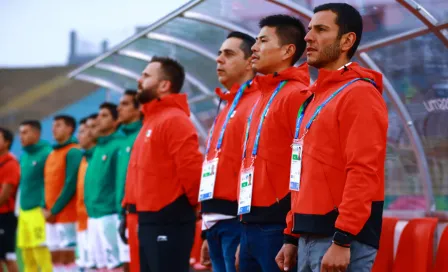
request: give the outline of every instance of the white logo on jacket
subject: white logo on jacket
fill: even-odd
[[[150,130],[149,128],[146,133],[146,138],[149,138],[151,136],[152,132],[151,128]]]

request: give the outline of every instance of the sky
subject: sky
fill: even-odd
[[[80,39],[99,46],[102,40],[107,39],[110,47],[134,34],[136,26],[146,26],[169,13],[189,1],[185,0],[167,0],[163,1],[153,0],[69,0],[0,0],[0,67],[4,68],[21,67],[39,67],[61,65],[66,64],[69,52],[69,34],[71,30],[76,30]]]

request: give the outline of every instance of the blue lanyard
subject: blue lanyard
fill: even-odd
[[[376,86],[375,82],[373,80],[366,78],[356,78],[352,80],[345,84],[328,97],[320,106],[319,105],[309,121],[306,126],[306,131],[308,131],[315,120],[323,108],[338,94],[348,86],[353,83],[359,80],[363,80],[371,83]],[[300,127],[303,120],[304,115],[305,111],[309,104],[312,100],[314,95],[312,95],[303,103],[299,110],[297,119],[296,124],[294,139],[297,140],[299,135]]]
[[[218,150],[221,148],[225,131],[228,123],[229,123],[230,119],[236,108],[243,94],[245,89],[251,84],[251,80],[249,80],[241,86],[236,95],[232,103],[228,112],[224,123],[221,129],[216,148]],[[212,126],[209,133],[209,138],[207,144],[205,156],[207,157],[209,150],[210,150],[211,142],[214,131],[215,126],[218,116],[215,117],[215,118]]]
[[[272,102],[275,97],[279,92],[283,86],[288,82],[286,81],[282,81],[277,87],[272,94],[267,104],[264,109],[262,114],[260,118],[260,121],[258,126],[257,133],[255,138],[254,147],[252,151],[252,155],[254,158],[257,154],[259,141],[263,124],[266,115]],[[257,102],[252,109],[250,116],[249,116],[246,128],[245,138],[243,148],[244,146],[243,155],[243,160],[246,156],[246,151],[249,134],[250,127],[254,111],[257,106],[259,101],[257,101]]]

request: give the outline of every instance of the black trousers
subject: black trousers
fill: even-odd
[[[9,253],[15,253],[16,235],[17,223],[17,219],[13,211],[6,213],[0,213],[0,261],[6,260],[6,255]]]
[[[190,221],[192,222],[165,225],[145,224],[139,224],[138,229],[138,236],[140,244],[140,272],[188,272],[190,255],[193,244],[195,231],[195,221]]]

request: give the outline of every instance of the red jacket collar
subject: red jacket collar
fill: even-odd
[[[189,110],[187,95],[185,94],[171,94],[159,99],[155,99],[148,103],[143,105],[142,110],[145,116],[149,116],[154,114],[166,108],[174,107],[178,108],[182,110],[189,116],[190,116],[190,108]]]
[[[256,76],[254,80],[254,84],[257,90],[258,88],[262,92],[273,92],[275,88],[280,82],[285,80],[292,81],[297,81],[305,85],[305,86],[309,86],[310,82],[310,78],[307,63],[303,63],[303,64],[297,67],[290,67],[283,71],[279,73],[270,74],[266,75],[262,75]]]
[[[374,81],[377,89],[381,94],[383,90],[382,74],[375,71],[360,66],[358,63],[353,62],[337,70],[333,70],[319,69],[318,77],[314,84],[310,87],[310,91],[317,93],[323,92],[327,90],[332,86],[339,83],[346,82],[353,79],[358,78],[368,78]]]
[[[13,154],[9,152],[6,153],[2,155],[0,155],[0,164],[3,163],[8,160],[12,158],[14,158]]]
[[[232,101],[235,97],[237,93],[241,86],[240,84],[236,83],[231,87],[231,89],[226,92],[222,90],[222,89],[218,87],[215,89],[215,93],[217,94],[219,98],[225,101]],[[252,83],[245,89],[244,94],[251,93],[257,90],[253,87],[253,83]]]

